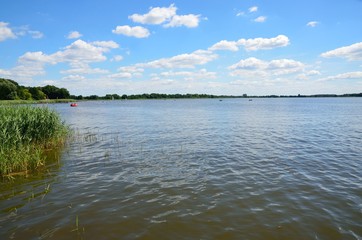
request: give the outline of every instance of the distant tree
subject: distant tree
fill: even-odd
[[[40,87],[30,87],[28,88],[30,93],[31,93],[33,99],[38,100],[46,99],[46,94],[42,91]]]
[[[32,96],[32,95],[29,90],[30,89],[28,89],[24,87],[19,87],[17,90],[18,99],[19,97],[22,100],[29,100],[33,99]]]
[[[70,98],[70,94],[68,90],[64,88],[59,88],[52,85],[46,85],[46,86],[41,88],[42,92],[44,92],[49,99],[65,99]]]
[[[57,99],[58,95],[57,94],[58,88],[52,85],[47,85],[41,88],[41,90],[46,94],[47,98],[52,99]]]
[[[99,96],[95,95],[91,95],[85,98],[87,99],[94,100],[98,100],[99,98]]]
[[[70,98],[70,94],[68,90],[64,88],[59,88],[57,92],[59,100],[60,99],[68,99]]]
[[[0,99],[3,100],[13,100],[18,98],[17,95],[17,90],[18,84],[13,82],[12,80],[11,80],[0,78]]]

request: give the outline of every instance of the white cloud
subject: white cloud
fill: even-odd
[[[212,51],[219,50],[239,51],[239,46],[244,46],[245,50],[249,51],[264,50],[273,49],[279,47],[284,47],[288,45],[289,45],[289,39],[287,36],[283,35],[278,35],[277,37],[271,38],[264,38],[244,39],[240,39],[237,41],[231,41],[223,40],[215,44],[208,49]]]
[[[7,71],[8,75],[17,80],[30,79],[33,77],[45,74],[45,70],[44,69],[47,64],[69,63],[71,69],[61,71],[62,74],[70,74],[74,75],[79,74],[104,74],[109,72],[107,70],[96,68],[92,68],[88,65],[91,63],[104,61],[108,58],[103,54],[114,48],[119,48],[118,44],[112,41],[99,41],[87,43],[87,42],[80,40],[76,40],[76,41],[57,52],[48,55],[40,51],[36,52],[27,52],[23,55],[19,57],[17,66]]]
[[[330,58],[335,57],[344,58],[350,61],[353,61],[362,60],[362,42],[360,42],[347,46],[346,46],[329,51],[322,53],[321,56],[325,58]]]
[[[211,61],[215,60],[218,56],[210,51],[202,50],[198,50],[194,52],[189,54],[182,54],[169,58],[164,58],[146,63],[141,63],[136,65],[138,66],[146,68],[193,68],[197,65],[203,65]]]
[[[147,38],[150,34],[149,30],[141,26],[131,27],[127,25],[123,25],[125,26],[117,26],[115,30],[112,30],[113,33],[118,34],[127,35],[125,36],[140,38]]]
[[[16,37],[17,36],[13,33],[12,29],[8,27],[8,23],[4,22],[0,22],[0,42],[3,41],[7,40],[8,39],[15,39]]]
[[[72,74],[70,75],[79,74],[105,74],[109,73],[109,71],[104,69],[96,68],[91,68],[88,64],[84,63],[80,63],[76,65],[73,65],[71,69],[65,70],[60,71],[61,74]]]
[[[38,31],[32,30],[27,26],[17,27],[13,29],[12,29],[9,27],[8,26],[9,24],[5,22],[0,22],[0,42],[9,39],[14,39],[18,37],[16,36],[24,36],[29,35],[33,38],[35,39],[39,39],[44,37],[44,35],[42,32]]]
[[[199,15],[189,14],[187,15],[177,15],[173,16],[170,22],[164,25],[164,27],[174,27],[185,26],[189,28],[193,28],[198,26],[199,25],[200,17]]]
[[[119,44],[113,41],[96,41],[89,43],[92,44],[92,45],[104,48],[105,53],[106,52],[110,49],[112,48],[114,49],[119,48]]]
[[[255,12],[259,11],[258,10],[258,7],[256,6],[252,6],[254,7],[251,7],[248,9],[250,13]]]
[[[234,51],[238,51],[239,49],[237,45],[237,42],[233,41],[231,41],[223,40],[215,44],[211,47],[208,49],[212,51],[219,50],[225,50]]]
[[[254,18],[254,22],[258,22],[261,23],[266,21],[267,17],[265,16],[261,16],[257,17],[255,20]]]
[[[103,53],[109,51],[109,48],[103,47],[105,46],[99,47],[97,42],[95,42],[95,44],[85,42],[81,40],[77,40],[70,45],[64,48],[64,50],[56,52],[57,53],[50,55],[55,58],[57,62],[68,62],[73,63],[82,62],[86,63],[95,62],[99,62],[104,61],[108,58],[106,58]]]
[[[263,38],[245,39],[241,39],[237,41],[238,46],[239,45],[243,45],[247,51],[253,51],[260,50],[271,49],[279,47],[283,47],[289,45],[289,39],[287,36],[283,35],[278,35],[277,37],[271,38]]]
[[[123,60],[123,56],[119,55],[115,55],[111,60],[112,61],[118,62]]]
[[[0,69],[0,75],[3,76],[10,76],[11,75],[11,71],[7,70]]]
[[[228,69],[232,71],[230,76],[248,76],[257,75],[265,77],[268,76],[274,76],[285,75],[293,73],[302,72],[306,66],[302,63],[291,59],[280,59],[268,61],[265,61],[252,57],[239,61],[239,62],[228,67]]]
[[[72,31],[68,34],[67,38],[70,39],[74,39],[82,37],[82,34],[77,31]]]
[[[336,75],[332,76],[329,76],[325,78],[319,79],[319,81],[324,81],[339,80],[356,79],[362,80],[362,71],[357,71],[355,72],[349,72]]]
[[[200,15],[191,14],[183,15],[177,15],[176,13],[177,9],[173,3],[168,7],[158,7],[150,8],[149,12],[145,14],[134,14],[129,16],[129,20],[130,19],[135,22],[145,24],[152,24],[156,25],[163,24],[164,27],[176,27],[185,26],[189,28],[193,28],[198,26],[200,21]]]
[[[62,80],[73,81],[81,81],[87,79],[83,76],[79,75],[70,75],[63,77]]]
[[[140,67],[136,66],[123,66],[125,67],[121,67],[117,70],[120,72],[113,74],[107,76],[110,78],[119,78],[123,79],[130,78],[141,77],[143,72],[144,72],[144,69]]]
[[[175,4],[172,4],[168,7],[160,7],[150,8],[150,11],[147,13],[142,15],[138,14],[134,14],[128,17],[132,20],[132,21],[144,24],[161,24],[165,22],[170,20],[172,17],[176,15],[176,12],[177,8],[173,5]]]
[[[202,80],[215,79],[217,75],[217,73],[215,72],[210,72],[205,69],[201,69],[197,71],[181,71],[175,72],[171,71],[165,72],[160,73],[159,76],[163,78],[169,78],[180,77],[187,81],[196,80]]]
[[[262,69],[266,69],[267,67],[267,63],[259,59],[252,57],[251,57],[244,60],[241,60],[237,63],[232,65],[227,69],[233,70],[240,69],[251,70]]]
[[[316,21],[311,21],[306,24],[306,25],[310,27],[315,27],[320,23]]]
[[[311,70],[307,72],[306,73],[307,76],[321,75],[321,73],[317,70]]]
[[[118,73],[113,74],[107,76],[110,78],[121,79],[127,79],[132,78],[133,74],[132,76],[132,73],[124,72],[120,72]]]

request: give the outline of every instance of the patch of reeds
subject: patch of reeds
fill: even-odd
[[[45,107],[19,106],[0,106],[0,176],[10,176],[13,174],[22,173],[26,173],[30,170],[34,170],[44,165],[45,161],[43,151],[50,148],[56,147],[64,143],[68,130],[68,129],[60,117],[55,111]]]

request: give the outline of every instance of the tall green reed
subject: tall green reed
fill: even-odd
[[[68,129],[62,121],[60,117],[55,111],[45,107],[19,106],[0,106],[0,175],[4,176],[36,169],[44,164],[45,160],[42,154],[45,149],[55,147],[64,142]]]

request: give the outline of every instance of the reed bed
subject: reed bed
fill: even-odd
[[[45,164],[45,158],[43,154],[44,150],[59,146],[63,144],[68,133],[68,129],[60,117],[55,111],[45,107],[19,106],[0,106],[0,176],[10,176],[14,174],[26,173],[29,171],[37,169]]]

